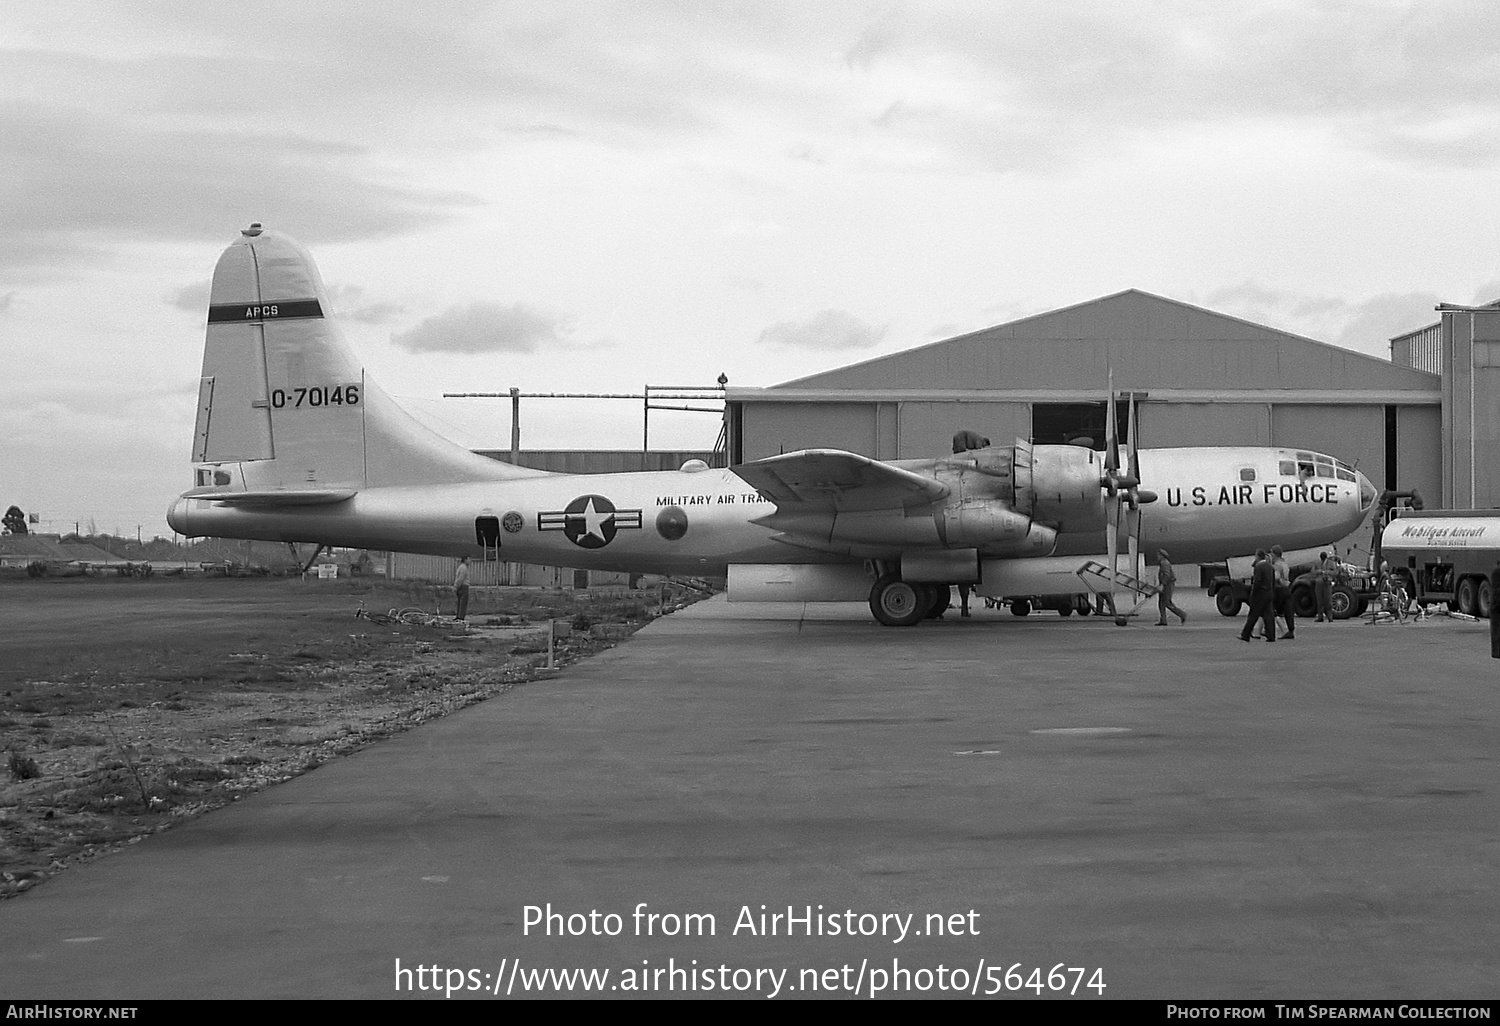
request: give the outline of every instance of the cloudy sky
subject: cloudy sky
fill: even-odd
[[[467,445],[508,445],[508,404],[440,399],[444,391],[637,391],[646,383],[767,385],[1134,287],[1384,357],[1390,335],[1435,321],[1434,304],[1500,298],[1496,188],[1500,151],[1500,6],[1487,2],[1134,2],[829,0],[270,3],[14,0],[0,22],[0,506],[18,504],[58,530],[164,533],[167,502],[190,484],[188,456],[209,276],[219,253],[250,220],[284,231],[313,249],[348,334],[374,375],[421,416]],[[628,403],[577,408],[539,399],[523,407],[523,444],[532,448],[636,446],[640,409]],[[711,416],[661,415],[657,447],[708,447],[718,428]]]

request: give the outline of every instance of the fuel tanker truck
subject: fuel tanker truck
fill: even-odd
[[[1380,557],[1389,564],[1392,575],[1403,575],[1409,595],[1420,603],[1446,602],[1451,610],[1488,619],[1494,599],[1488,577],[1500,559],[1500,509],[1423,511],[1395,509],[1380,538]]]

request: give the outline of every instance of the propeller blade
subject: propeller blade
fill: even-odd
[[[1105,436],[1105,468],[1112,478],[1120,468],[1115,393],[1113,387],[1112,367],[1108,373],[1108,381],[1107,418]]]
[[[1139,448],[1137,433],[1137,402],[1133,392],[1129,400],[1128,415],[1128,439],[1130,458],[1130,467],[1129,474],[1132,481],[1132,487],[1140,484],[1141,480],[1138,454]]]
[[[1138,581],[1141,577],[1140,544],[1140,534],[1142,517],[1138,506],[1132,505],[1128,510],[1126,516],[1126,522],[1128,534],[1128,549],[1130,561],[1131,575]]]
[[[1109,597],[1111,615],[1115,614],[1118,607],[1116,603],[1116,595],[1118,588],[1118,539],[1120,527],[1120,513],[1123,503],[1118,495],[1111,500],[1111,506],[1109,522],[1106,528],[1106,545],[1108,562],[1110,573],[1110,586]]]

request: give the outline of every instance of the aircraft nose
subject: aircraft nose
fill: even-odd
[[[1367,511],[1376,499],[1378,493],[1374,486],[1362,472],[1356,472],[1359,489],[1360,505],[1360,511]]]
[[[178,498],[172,502],[167,511],[167,522],[178,534],[188,535],[187,510],[189,502],[183,498]]]

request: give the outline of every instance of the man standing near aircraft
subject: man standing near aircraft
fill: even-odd
[[[1274,603],[1275,591],[1275,570],[1265,549],[1258,549],[1252,572],[1252,582],[1249,603],[1249,613],[1239,639],[1249,643],[1256,619],[1263,621],[1264,639],[1273,643],[1276,639]]]
[[[469,597],[469,574],[468,557],[460,557],[455,571],[454,580],[454,586],[456,598],[456,611],[455,618],[462,621],[466,619],[466,615]]]
[[[1164,549],[1158,549],[1158,592],[1159,618],[1156,625],[1161,626],[1167,625],[1167,612],[1173,612],[1185,625],[1186,619],[1185,612],[1173,604],[1173,591],[1176,579],[1175,571],[1169,560],[1169,553]]]
[[[1317,614],[1317,622],[1331,622],[1333,618],[1331,605],[1332,601],[1332,587],[1341,572],[1340,562],[1335,553],[1324,551],[1319,553],[1320,562],[1314,578],[1314,585]]]

